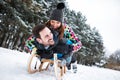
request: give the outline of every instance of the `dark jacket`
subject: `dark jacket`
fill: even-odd
[[[35,42],[34,43],[37,48],[37,54],[40,55],[41,59],[42,58],[50,59],[53,58],[53,54],[56,53],[61,53],[62,54],[64,59],[65,59],[71,55],[73,48],[73,46],[66,44],[66,39],[63,39],[59,40],[58,35],[55,31],[51,31],[53,32],[53,35],[55,43],[52,47],[51,45],[48,49],[44,49],[46,48],[41,44],[39,44],[35,39]]]

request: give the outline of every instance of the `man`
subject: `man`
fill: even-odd
[[[61,61],[60,65],[62,66],[63,65],[69,65],[69,64],[71,61],[72,51],[73,47],[70,45],[66,44],[66,40],[64,39],[60,39],[59,41],[58,34],[58,33],[49,29],[47,26],[38,24],[39,25],[36,25],[33,29],[33,31],[32,31],[35,38],[34,42],[32,43],[36,46],[35,47],[32,51],[32,53],[28,63],[28,72],[30,73],[34,73],[40,70],[32,70],[30,66],[31,66],[31,63],[34,56],[40,56],[42,60],[43,58],[47,59],[51,59],[52,61],[53,57],[54,52],[55,53],[59,54],[59,57],[58,57]]]

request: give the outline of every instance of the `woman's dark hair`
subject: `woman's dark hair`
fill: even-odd
[[[32,31],[33,35],[37,38],[41,38],[40,34],[38,33],[41,31],[47,26],[43,24],[37,24],[33,29]]]
[[[59,39],[62,39],[64,35],[64,26],[61,24],[59,28],[55,30],[59,33]],[[51,28],[50,19],[48,22],[47,21],[45,25],[49,28]]]

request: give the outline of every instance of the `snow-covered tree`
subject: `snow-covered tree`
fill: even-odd
[[[30,36],[32,29],[35,25],[39,23],[43,23],[49,20],[50,14],[53,9],[56,8],[57,3],[61,2],[65,2],[66,3],[66,7],[64,11],[64,23],[68,24],[69,26],[73,28],[74,31],[80,39],[83,45],[81,49],[76,53],[78,61],[78,63],[86,64],[87,65],[91,65],[101,61],[104,54],[103,48],[104,50],[102,38],[98,31],[97,32],[96,28],[91,29],[91,28],[87,23],[86,25],[87,18],[84,16],[83,16],[81,12],[75,12],[73,9],[72,12],[69,8],[69,7],[65,1],[66,0],[1,0],[0,3],[0,46],[12,49],[17,49],[24,50],[24,43],[26,39]]]

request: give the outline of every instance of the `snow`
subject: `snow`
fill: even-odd
[[[46,71],[38,72],[33,74],[29,74],[27,71],[27,62],[30,55],[31,54],[26,54],[25,52],[21,52],[14,50],[7,49],[0,47],[0,77],[1,75],[0,80],[55,80],[55,76],[53,71]],[[78,72],[76,73],[72,73],[72,72],[67,70],[67,71],[63,78],[65,80],[120,80],[120,72],[118,71],[104,68],[100,68],[93,66],[91,67],[82,65],[78,65]]]

